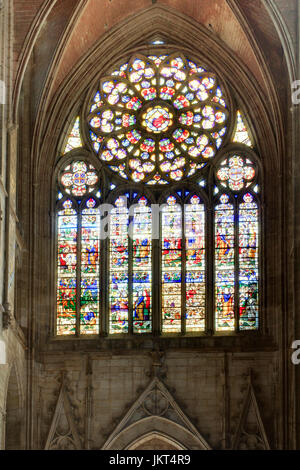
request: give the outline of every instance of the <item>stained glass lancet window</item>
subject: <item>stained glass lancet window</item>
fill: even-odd
[[[251,194],[247,193],[243,196],[243,201],[239,204],[239,300],[240,304],[239,317],[239,326],[241,330],[258,329],[258,296],[259,278],[258,271],[259,267],[258,262],[259,236],[259,221],[258,206],[254,198]]]
[[[58,265],[57,270],[57,333],[60,335],[67,335],[76,333],[76,315],[77,293],[77,245],[78,223],[78,214],[74,204],[70,199],[66,199],[62,204],[57,216],[57,240],[58,244],[57,249],[57,261]]]
[[[98,334],[99,330],[99,303],[100,297],[99,274],[100,223],[100,214],[99,210],[96,206],[96,200],[90,197],[86,202],[85,207],[82,211],[81,222],[81,274],[80,313],[80,333]]]
[[[144,196],[139,199],[137,206],[134,208],[132,241],[133,247],[132,260],[132,281],[133,303],[133,333],[152,332],[152,218],[151,209],[147,203],[147,199]]]
[[[128,333],[129,308],[129,300],[128,283],[129,277],[128,264],[128,254],[129,250],[128,243],[128,235],[129,213],[127,205],[127,198],[121,195],[115,202],[116,207],[112,210],[110,226],[110,250],[109,254],[110,260],[110,274],[109,291],[110,313],[110,333]]]
[[[96,83],[92,96],[86,99],[82,115],[86,116],[85,122],[75,118],[60,152],[67,163],[58,173],[58,198],[56,207],[57,247],[56,255],[57,269],[56,296],[57,334],[72,336],[94,334],[125,335],[158,332],[164,335],[191,335],[215,332],[219,334],[259,329],[260,323],[260,213],[261,185],[259,160],[254,151],[254,139],[250,135],[248,123],[233,96],[229,99],[227,86],[206,66],[200,66],[180,52],[164,53],[153,45],[157,52],[148,55],[136,54],[121,65],[110,70]],[[101,202],[111,204],[108,240],[102,240]],[[153,238],[153,228],[156,224],[152,202],[159,204],[158,230],[160,239]],[[76,157],[80,149],[84,157]]]
[[[173,195],[167,198],[166,205],[162,208],[161,227],[162,237],[161,241],[162,259],[162,331],[167,333],[176,332],[184,332],[191,333],[205,331],[206,283],[205,238],[205,208],[199,196],[193,195],[186,204],[182,204]],[[180,191],[176,194],[181,196],[187,191]]]
[[[259,289],[259,209],[256,199],[253,194],[244,190],[250,187],[255,191],[259,191],[259,186],[255,185],[258,171],[255,163],[250,156],[232,155],[223,159],[216,170],[216,178],[219,184],[236,195],[233,199],[227,194],[222,194],[215,208],[215,326],[217,331],[252,330],[259,329],[259,319],[258,315],[259,303],[258,295]]]
[[[185,232],[186,254],[185,276],[186,284],[185,288],[186,292],[186,313],[186,332],[197,332],[205,330],[205,286],[206,282],[205,239],[205,208],[198,196],[194,195],[190,200],[190,203],[185,205]]]
[[[222,193],[215,210],[215,322],[216,330],[234,330],[235,324],[234,306],[235,300],[234,296],[235,282],[235,275],[234,266],[235,262],[234,249],[235,232],[234,227],[234,207],[230,200],[228,195]]]
[[[93,166],[81,161],[74,161],[62,170],[59,179],[60,188],[58,205],[57,230],[57,334],[62,335],[99,334],[99,322],[100,300],[99,277],[100,219],[97,197],[91,195],[97,191],[98,176]]]
[[[162,227],[161,234],[162,266],[162,332],[181,332],[182,300],[182,233],[183,229],[182,224],[182,210],[175,197],[171,196],[167,199],[167,203],[162,210]]]
[[[127,332],[140,333],[152,332],[152,222],[151,209],[146,198],[142,196],[132,206],[128,198],[129,193],[116,198],[115,206],[112,211],[110,229],[110,287],[109,291],[110,313],[110,333],[114,334]]]

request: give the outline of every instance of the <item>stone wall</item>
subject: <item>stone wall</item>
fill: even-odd
[[[13,57],[12,51],[13,45],[13,1],[6,1],[1,3],[0,12],[0,79],[5,85],[5,100],[0,105],[0,151],[1,157],[0,180],[0,441],[0,449],[5,448],[5,422],[8,415],[12,416],[12,422],[19,423],[18,427],[23,434],[22,441],[17,442],[19,447],[25,447],[25,408],[26,378],[25,355],[25,340],[24,335],[15,321],[14,301],[15,285],[15,265],[16,227],[18,220],[16,214],[16,202],[17,186],[16,182],[17,150],[18,139],[17,134],[17,127],[12,125],[11,117],[12,111],[12,79]],[[9,438],[12,447],[14,444],[12,434]],[[15,376],[13,380],[9,380],[11,376]]]
[[[254,389],[259,411],[270,448],[278,448],[277,438],[278,396],[277,355],[273,353],[207,353],[182,351],[170,351],[165,353],[162,380],[176,402],[212,449],[233,448],[245,404],[250,379]],[[75,421],[82,448],[101,449],[110,435],[132,405],[136,402],[151,380],[151,358],[149,353],[103,354],[97,352],[87,355],[74,353],[64,355],[46,354],[42,360],[38,399],[39,439],[38,448],[44,448],[48,438],[61,388],[62,378],[66,377],[68,394],[72,407],[71,417]],[[251,411],[243,418],[245,430],[248,425],[249,441],[248,448],[258,448],[261,430],[257,419],[251,424]],[[86,412],[90,402],[90,413]]]

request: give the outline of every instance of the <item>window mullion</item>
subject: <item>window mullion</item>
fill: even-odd
[[[109,312],[107,301],[106,291],[109,283],[109,275],[105,276],[104,273],[109,273],[109,269],[105,269],[108,267],[108,251],[105,245],[107,240],[103,240],[99,236],[99,257],[100,255],[99,264],[99,317],[99,333],[102,337],[108,330],[107,325],[107,318],[110,314],[106,315],[106,312]],[[102,221],[100,215],[100,219],[99,234],[104,233],[102,229]]]
[[[214,210],[210,207],[206,212],[206,238],[205,242],[206,256],[206,320],[206,325],[205,329],[206,333],[214,332],[215,330],[214,326],[215,316],[214,302],[215,294],[215,283],[214,279],[215,265],[215,254],[214,231]]]
[[[81,240],[82,236],[82,210],[79,210],[78,214],[77,223],[77,260],[76,283],[77,287],[76,294],[76,336],[80,336],[80,317],[81,283],[81,248],[82,244]]]
[[[181,223],[182,230],[181,237],[181,274],[182,278],[181,287],[181,333],[184,335],[186,332],[186,249],[185,226],[185,210],[183,205],[181,209],[182,214]]]
[[[129,334],[133,334],[133,290],[132,292],[133,286],[133,243],[132,236],[129,236],[129,231],[128,234],[128,332]],[[133,223],[133,216],[128,218],[128,226]]]
[[[152,330],[153,334],[158,335],[160,334],[161,314],[161,307],[160,309],[161,301],[161,279],[160,260],[161,258],[160,253],[160,249],[159,240],[155,239],[152,239],[152,284],[151,282],[152,288]]]
[[[157,312],[158,312],[156,325],[157,331],[158,336],[162,333],[162,324],[163,320],[162,313],[163,306],[162,305],[162,271],[163,273],[162,266],[162,262],[163,258],[162,254],[163,242],[162,234],[163,234],[162,226],[163,218],[162,213],[163,212],[159,211],[159,238],[156,242],[157,251],[155,252],[159,255],[156,258],[157,267],[155,271],[157,275],[157,288],[158,292],[157,299]]]
[[[238,208],[239,206],[237,201],[235,201],[234,212],[234,241],[235,245],[234,250],[234,273],[235,279],[234,300],[234,304],[235,326],[235,332],[239,332],[239,210]]]

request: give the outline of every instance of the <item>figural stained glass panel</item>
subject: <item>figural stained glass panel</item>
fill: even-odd
[[[254,330],[258,328],[258,306],[259,270],[258,256],[259,226],[258,207],[252,195],[248,193],[243,196],[243,201],[239,206],[239,328],[242,330]]]
[[[162,333],[181,332],[182,298],[182,211],[181,207],[177,202],[175,196],[170,196],[162,210],[161,225],[162,276]]]
[[[128,282],[129,278],[128,265],[128,256],[129,252],[128,241],[128,235],[129,213],[126,196],[120,196],[115,203],[115,208],[111,211],[110,234],[110,250],[109,255],[110,261],[109,280],[110,326],[110,334],[128,333],[128,323],[129,301]]]
[[[205,208],[199,197],[195,195],[191,198],[190,203],[185,205],[185,234],[186,250],[185,277],[186,303],[185,307],[186,311],[186,332],[205,331],[205,308],[206,304],[205,299],[206,272],[205,251]]]
[[[100,212],[95,198],[89,196],[96,188],[98,177],[94,167],[80,160],[76,160],[64,167],[60,174],[59,181],[62,190],[59,194],[59,200],[65,196],[71,196],[75,199],[66,199],[62,204],[58,202],[59,208],[57,216],[57,232],[58,260],[57,283],[57,331],[58,335],[82,334],[99,334],[99,305],[100,299],[99,284]]]
[[[62,208],[58,211],[57,222],[58,227],[57,242],[57,335],[71,335],[76,333],[76,318],[77,278],[77,246],[78,224],[78,216],[72,201],[68,199],[62,204]]]
[[[100,298],[99,273],[100,223],[100,211],[96,206],[96,202],[92,197],[86,201],[85,207],[82,211],[81,226],[81,283],[80,306],[80,334],[97,334],[99,331],[99,304]]]
[[[134,208],[133,221],[132,246],[132,284],[133,306],[133,333],[143,333],[152,331],[152,219],[151,210],[145,197],[141,197],[138,202],[137,207]]]
[[[234,310],[235,300],[234,296],[235,290],[235,273],[234,268],[235,264],[234,239],[235,241],[234,221],[234,207],[230,202],[229,195],[222,194],[215,209],[215,325],[216,331],[227,331],[234,330],[235,326],[235,319]]]

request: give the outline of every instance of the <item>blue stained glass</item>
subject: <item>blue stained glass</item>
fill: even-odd
[[[123,196],[116,199],[115,206],[111,213],[110,236],[110,271],[109,275],[110,281],[110,291],[109,295],[110,307],[110,333],[112,334],[128,332],[128,256],[128,228],[129,218],[127,206],[127,198]]]
[[[220,204],[216,206],[215,215],[215,303],[216,307],[215,312],[216,331],[233,331],[235,327],[234,308],[235,301],[234,294],[234,284],[235,280],[234,273],[234,211],[233,207],[229,202],[229,197],[223,194],[220,198]]]
[[[132,281],[133,291],[133,331],[136,333],[144,333],[151,332],[152,328],[152,239],[152,220],[151,209],[147,204],[147,198],[141,197],[138,202],[138,206],[134,209],[133,226],[133,277]]]

